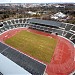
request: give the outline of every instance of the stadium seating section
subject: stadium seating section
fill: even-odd
[[[4,32],[5,31],[9,30],[10,29],[21,27],[25,27],[28,26],[29,28],[38,30],[50,33],[50,34],[53,33],[57,33],[57,34],[66,38],[73,42],[74,44],[73,39],[75,39],[75,34],[74,36],[75,29],[75,25],[66,23],[61,23],[63,22],[59,23],[56,24],[60,24],[58,28],[58,25],[57,27],[55,26],[55,27],[52,25],[53,23],[53,21],[51,22],[52,24],[49,25],[44,25],[43,23],[43,25],[39,23],[40,24],[34,23],[32,23],[28,20],[30,19],[21,18],[19,19],[15,19],[2,22],[0,24],[1,28],[0,26],[0,34]],[[55,20],[54,23],[55,24]],[[36,20],[35,19],[35,21],[36,21]],[[43,22],[44,22],[44,21],[43,20]],[[70,39],[71,39],[72,40],[70,40]]]
[[[4,75],[1,73],[0,71],[0,75]]]

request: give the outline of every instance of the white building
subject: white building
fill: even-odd
[[[63,18],[67,16],[61,12],[59,12],[55,14],[50,17],[54,19]]]
[[[36,12],[29,11],[28,14],[35,15],[36,15]]]

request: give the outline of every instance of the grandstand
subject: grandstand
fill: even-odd
[[[37,19],[33,19],[35,18],[30,19],[26,18],[28,19],[22,18],[18,19],[14,19],[6,21],[0,23],[0,35],[2,35],[4,31],[5,33],[6,31],[18,28],[26,28],[27,26],[27,28],[35,30],[44,32],[49,34],[53,34],[52,33],[59,35],[57,36],[61,36],[68,40],[71,44],[72,42],[73,47],[75,44],[75,25],[73,24],[66,23],[54,21],[43,20]],[[8,58],[17,64],[21,67],[28,71],[30,73],[34,75],[43,75],[45,70],[46,70],[46,65],[43,64],[38,62],[39,61],[35,61],[28,57],[22,54],[11,48],[7,47],[7,45],[5,45],[0,42],[0,53]],[[18,61],[22,61],[22,63],[20,62]],[[58,73],[58,71],[55,72]],[[0,75],[2,75],[1,72]],[[23,59],[21,58],[24,57]],[[16,55],[17,53],[17,57]],[[62,75],[61,73],[60,75]],[[6,51],[3,51],[4,50]],[[32,63],[29,63],[30,62]],[[36,66],[38,67],[35,67]]]
[[[75,43],[73,40],[75,38],[73,38],[75,35],[74,36],[75,29],[75,25],[71,24],[65,23],[54,21],[49,21],[37,19],[31,19],[29,20],[28,21],[29,25],[30,23],[29,28],[30,28],[39,30],[50,33],[58,33],[58,35],[62,36],[70,40],[70,42],[72,38],[72,42]]]
[[[1,73],[0,71],[0,75],[4,75]]]

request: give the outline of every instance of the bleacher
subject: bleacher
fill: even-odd
[[[74,34],[71,38],[71,39],[75,39],[75,35]]]
[[[70,39],[70,38],[73,34],[69,32],[66,32],[68,33],[64,36],[68,39]]]
[[[6,25],[4,26],[7,31],[9,28],[9,27],[10,26]]]
[[[14,20],[11,20],[11,23],[14,24],[15,24]]]
[[[1,73],[0,71],[0,75],[4,75]]]
[[[4,27],[2,27],[1,29],[1,33],[2,32],[6,31]]]
[[[18,19],[15,19],[15,23],[18,24]]]
[[[26,25],[25,24],[21,24],[21,27],[26,27]]]
[[[59,29],[53,29],[54,30],[51,32],[55,33],[59,33],[57,34],[62,36],[63,30]]]
[[[75,38],[71,40],[75,45]]]
[[[67,25],[63,23],[59,26],[62,28],[65,28],[66,26]]]
[[[0,35],[2,32],[0,28],[0,30]]]
[[[73,26],[71,30],[75,31],[75,26]]]
[[[7,22],[3,22],[3,25],[7,25]]]
[[[4,24],[0,23],[0,27],[4,26],[2,25]]]
[[[19,19],[19,23],[22,23],[24,21],[21,19]]]
[[[75,26],[73,24],[63,23],[62,22],[60,23],[60,22],[55,22],[55,21],[45,21],[44,19],[43,21],[42,20],[40,21],[39,19],[25,19],[25,18],[20,18],[20,19],[13,19],[13,20],[8,20],[8,21],[1,22],[1,24],[3,24],[3,26],[0,28],[0,35],[1,33],[9,29],[18,28],[18,27],[25,27],[28,26],[30,28],[46,32],[51,34],[51,33],[56,33],[61,36],[65,37],[65,38],[69,39],[74,33],[75,32]],[[36,21],[33,23],[33,21]],[[45,22],[45,25],[44,25]],[[46,24],[47,23],[47,25]],[[50,24],[50,23],[52,23]],[[55,24],[57,24],[55,25]],[[42,21],[42,22],[41,22]],[[33,23],[33,24],[32,23]],[[35,24],[36,23],[36,24]],[[53,25],[52,25],[53,24]]]
[[[11,21],[7,21],[7,24],[10,25],[11,25]]]
[[[73,25],[67,24],[67,26],[65,28],[66,31],[69,31]]]
[[[26,19],[23,19],[23,23],[27,22],[26,21]]]

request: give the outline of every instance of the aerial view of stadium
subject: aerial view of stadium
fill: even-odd
[[[51,19],[44,19],[32,17],[21,17],[21,13],[19,18],[8,18],[3,19],[3,17],[0,22],[0,75],[74,75],[75,73],[75,24],[62,21]],[[1,9],[5,9],[3,6],[2,5]],[[25,8],[28,9],[27,11],[31,10],[28,8]],[[6,8],[7,11],[9,9],[7,8]],[[6,17],[8,16],[3,15]],[[13,6],[11,5],[10,5],[11,7]],[[53,8],[55,5],[53,6],[52,4]],[[35,5],[34,8],[36,8]],[[20,8],[23,9],[22,7]],[[1,11],[0,14],[2,13]],[[53,18],[53,13],[52,16]],[[8,6],[7,4],[6,6]],[[44,4],[43,6],[45,6]],[[24,10],[20,10],[22,11]],[[33,9],[33,6],[32,7]],[[5,13],[5,10],[4,11]],[[14,11],[15,13],[15,10]],[[18,11],[19,13],[19,10]],[[54,11],[55,13],[55,10]],[[27,13],[26,14],[27,16]],[[46,17],[46,14],[45,15]]]

